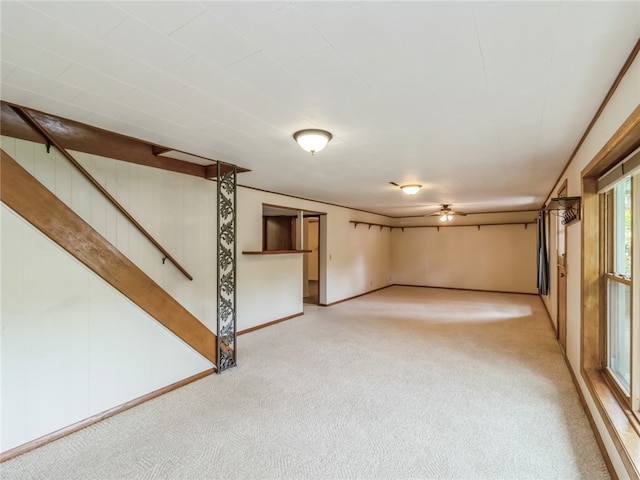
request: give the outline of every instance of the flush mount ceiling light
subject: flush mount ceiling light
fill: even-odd
[[[404,185],[400,186],[401,189],[405,194],[410,196],[418,193],[422,186],[417,184],[411,184],[409,185]]]
[[[332,138],[332,134],[328,131],[317,129],[306,129],[294,133],[293,137],[302,149],[309,152],[313,155],[323,149]]]

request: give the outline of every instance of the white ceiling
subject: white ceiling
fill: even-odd
[[[396,216],[430,213],[443,202],[468,212],[540,208],[640,35],[640,2],[397,2],[175,2],[1,2],[1,99],[197,155],[233,163],[253,170],[238,177],[240,184]],[[334,134],[327,148],[312,157],[293,142],[292,133],[303,128],[323,128]],[[405,196],[388,182],[423,184],[424,188],[416,197]]]

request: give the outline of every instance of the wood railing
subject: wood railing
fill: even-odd
[[[166,258],[173,263],[177,269],[185,275],[189,280],[193,280],[193,278],[164,247],[162,247],[148,231],[108,192],[75,158],[41,125],[23,108],[11,105],[11,108],[32,128],[41,135],[47,143],[47,150],[53,145],[86,179],[100,191],[109,202],[155,246],[164,256],[163,263]]]

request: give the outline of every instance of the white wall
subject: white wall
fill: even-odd
[[[2,355],[2,452],[210,368],[211,364],[75,259],[3,205],[2,218]],[[145,238],[54,148],[48,155],[43,145],[2,136],[2,148],[207,326],[216,329],[215,211],[215,182],[76,152],[71,153],[194,277],[192,283],[169,262],[162,263],[162,254]]]
[[[0,319],[1,343],[1,370],[0,451],[5,451],[210,368],[211,364],[70,255],[2,203],[1,208],[1,254],[2,280]]]
[[[1,146],[8,154],[95,229],[211,330],[216,330],[216,286],[215,243],[216,183],[200,178],[77,152],[69,152],[82,165],[194,278],[190,282],[170,261],[162,262],[163,255],[94,187],[53,147],[48,155],[44,145],[3,136]]]
[[[472,226],[433,228],[418,228],[394,229],[392,235],[392,283],[411,285],[526,293],[536,293],[536,232],[535,225],[528,225],[526,229],[523,224],[511,225]]]
[[[637,57],[624,77],[599,118],[559,182],[568,181],[568,196],[580,196],[582,187],[581,172],[640,103],[640,57]],[[594,418],[619,478],[629,478],[607,430],[600,418],[598,411],[580,374],[581,308],[581,231],[579,222],[567,227],[567,357],[587,402],[590,412]],[[551,274],[552,280],[552,290],[549,296],[544,296],[543,300],[553,315],[557,315],[555,303],[557,296],[557,283],[554,277],[556,272],[552,262]],[[555,258],[555,243],[550,253],[551,259]],[[553,191],[554,197],[557,189],[557,184]],[[553,238],[555,230],[552,229],[551,233]]]

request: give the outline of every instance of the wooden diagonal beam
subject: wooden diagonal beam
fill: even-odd
[[[163,248],[148,231],[136,220],[83,166],[73,158],[71,154],[52,136],[25,110],[19,107],[11,106],[14,111],[29,125],[47,141],[47,145],[52,145],[61,152],[64,157],[89,180],[91,184],[99,190],[139,231],[170,261],[190,280],[194,278],[177,261],[167,250]]]
[[[216,335],[203,324],[72,210],[32,176],[4,151],[0,149],[0,200],[89,268],[212,363],[216,364]]]

